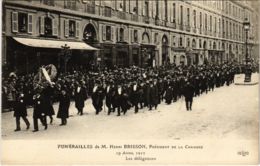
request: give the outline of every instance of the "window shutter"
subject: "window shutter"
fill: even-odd
[[[134,40],[134,31],[135,30],[131,29],[131,41],[133,44]]]
[[[130,2],[126,0],[125,1],[125,9],[127,13],[130,13],[130,5],[129,7],[130,3]]]
[[[137,0],[138,6],[138,15],[142,15],[142,8],[143,4],[142,6],[143,1]]]
[[[33,24],[32,26],[33,22],[33,15],[32,14],[28,14],[28,33],[32,33],[33,29]]]
[[[117,41],[120,41],[120,27],[118,27],[117,30]]]
[[[103,34],[102,32],[103,40],[106,40],[106,25],[103,25],[102,29],[103,28],[102,30]]]
[[[152,13],[152,17],[155,18],[156,16],[156,2],[157,4],[156,0],[152,1],[151,1],[153,8],[151,9],[153,9]]]
[[[153,13],[153,9],[152,11],[153,6],[152,1],[148,1],[148,17],[152,17]]]
[[[145,4],[146,1],[144,0],[142,1],[140,2],[142,2],[142,6],[143,10],[142,11],[142,15],[145,16],[146,9]]]
[[[52,20],[52,28],[53,36],[58,36],[58,22],[56,18],[55,18],[53,19]]]
[[[78,21],[76,21],[76,37],[79,38],[80,34],[80,22]]]
[[[40,18],[40,34],[43,35],[45,34],[45,27],[44,22],[45,18],[46,17],[42,16]]]
[[[115,27],[111,26],[111,40],[114,41],[114,28]]]
[[[116,9],[116,0],[112,0],[111,4],[111,8],[114,9]]]
[[[124,34],[123,37],[124,37],[123,41],[128,42],[128,38],[129,34],[127,33],[129,33],[128,29],[123,28],[126,30],[124,30]]]
[[[168,22],[173,22],[173,4],[172,3],[168,3],[167,7],[168,5]]]
[[[65,37],[68,37],[69,35],[69,20],[64,20],[64,33]]]
[[[12,32],[18,32],[18,12],[12,12]]]
[[[159,7],[157,8],[159,9],[158,16],[161,21],[163,17],[163,10],[164,10],[162,6],[162,2],[164,1],[158,0],[159,1],[158,4]]]
[[[120,3],[122,3],[122,0],[116,0],[116,9],[119,10],[120,8]]]
[[[129,13],[133,13],[133,11],[134,5],[133,5],[135,2],[136,1],[128,0],[129,2],[128,1],[129,5]]]
[[[138,39],[139,43],[142,43],[142,34],[141,30],[138,30]]]

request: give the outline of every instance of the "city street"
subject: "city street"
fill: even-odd
[[[61,120],[54,117],[54,123],[48,126],[48,130],[44,130],[44,127],[40,125],[39,132],[33,133],[33,129],[32,108],[28,109],[28,118],[31,124],[30,130],[26,131],[26,126],[21,119],[22,132],[14,132],[15,126],[15,119],[12,112],[2,113],[2,138],[5,139],[68,139],[154,139],[169,139],[178,140],[201,139],[222,139],[226,138],[247,139],[252,139],[257,138],[258,132],[258,85],[248,86],[240,86],[232,84],[231,86],[225,86],[208,93],[195,98],[192,111],[186,111],[184,98],[170,105],[163,103],[158,106],[157,110],[148,111],[147,108],[138,111],[140,112],[135,115],[133,109],[129,110],[126,115],[117,117],[115,112],[109,116],[107,114],[107,109],[103,110],[99,115],[95,115],[94,109],[91,103],[91,99],[87,99],[83,117],[78,115],[73,102],[70,107],[70,116],[67,126],[59,126]],[[252,78],[255,80],[259,77],[255,73]],[[54,104],[56,113],[57,115],[58,104]],[[243,78],[239,76],[236,81]],[[47,122],[51,121],[47,117]]]

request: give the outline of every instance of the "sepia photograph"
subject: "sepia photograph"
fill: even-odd
[[[40,164],[62,164],[66,165],[79,164],[89,165],[98,164],[108,165],[123,164],[230,164],[258,164],[259,130],[259,13],[260,0],[255,0],[2,0],[1,73],[1,127],[2,165],[25,164],[29,165]]]

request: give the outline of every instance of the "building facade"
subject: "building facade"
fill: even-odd
[[[31,66],[35,66],[50,62],[60,66],[62,59],[62,48],[50,49],[38,47],[25,47],[23,43],[17,42],[16,37],[23,38],[39,39],[66,41],[83,42],[99,49],[99,51],[79,50],[71,50],[70,54],[71,56],[68,63],[79,63],[83,65],[89,65],[97,63],[105,67],[111,67],[115,65],[122,67],[133,65],[145,67],[148,66],[158,66],[170,63],[192,65],[190,64],[199,65],[205,63],[222,63],[228,61],[234,61],[243,62],[245,59],[245,32],[243,28],[243,23],[245,19],[249,20],[251,24],[249,35],[249,54],[252,58],[257,59],[259,55],[258,28],[258,14],[248,1],[220,0],[213,1],[199,0],[194,1],[170,0],[113,0],[109,1],[97,0],[22,0],[18,1],[8,0],[3,1],[3,32],[2,36],[3,50],[3,65],[8,68],[25,66],[27,72]]]

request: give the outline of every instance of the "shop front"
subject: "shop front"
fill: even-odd
[[[156,46],[154,45],[146,44],[142,44],[141,47],[141,67],[154,67],[155,63]]]
[[[224,51],[220,50],[208,50],[209,56],[209,62],[215,64],[222,64],[224,61]]]
[[[22,74],[34,72],[38,70],[39,66],[53,64],[61,71],[65,71],[73,68],[73,66],[77,66],[80,61],[82,65],[86,66],[88,59],[83,60],[84,56],[83,55],[87,53],[92,55],[97,49],[82,42],[63,41],[59,40],[36,39],[32,38],[12,37],[7,37],[7,59],[8,71],[14,71],[18,73],[18,74]]]
[[[128,67],[130,65],[129,60],[130,60],[129,55],[129,45],[127,43],[123,43],[124,42],[120,43],[117,43],[116,46],[116,56],[115,63],[116,61],[115,65],[119,67]]]

